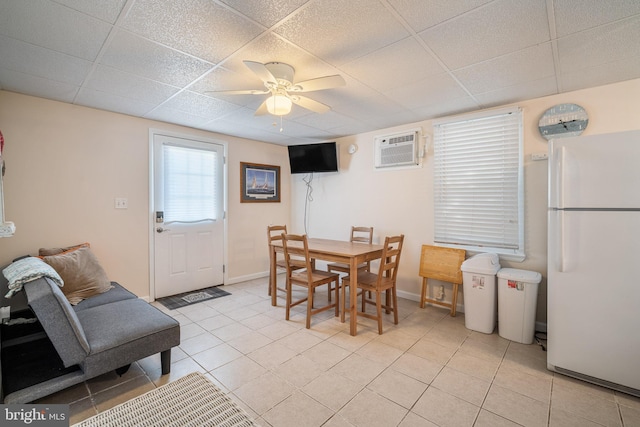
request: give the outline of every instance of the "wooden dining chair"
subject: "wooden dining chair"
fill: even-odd
[[[338,286],[339,274],[315,269],[309,254],[307,235],[295,235],[282,233],[282,240],[285,257],[285,262],[287,270],[286,295],[286,320],[290,319],[290,308],[307,301],[306,314],[306,328],[309,329],[311,324],[311,316],[335,307],[335,316],[339,316],[339,295]],[[315,288],[328,284],[331,290],[331,282],[335,282],[335,302],[331,303],[319,308],[314,308],[314,296]],[[296,301],[292,301],[293,285],[307,288],[307,296]],[[296,270],[296,266],[305,265],[305,270]]]
[[[378,333],[382,335],[382,308],[384,308],[386,313],[393,312],[394,318],[394,324],[398,325],[398,310],[396,286],[397,273],[404,239],[404,235],[385,237],[384,247],[377,274],[368,271],[358,272],[356,287],[356,291],[361,289],[362,311],[357,311],[357,315],[372,319],[378,321]],[[344,315],[346,302],[345,291],[346,287],[350,285],[351,278],[348,276],[342,279],[342,288],[341,297],[343,301],[343,307],[341,321],[344,321]],[[372,304],[376,306],[376,316],[366,312],[366,304]],[[369,299],[366,291],[370,291],[375,294],[375,301]],[[386,297],[384,305],[381,300],[383,291]]]
[[[360,227],[352,226],[351,233],[350,242],[355,242],[362,243],[371,244],[373,239],[373,227]],[[336,262],[334,263],[329,263],[327,266],[327,270],[330,272],[335,272],[350,273],[350,266],[346,263],[342,263]],[[358,266],[359,271],[361,270],[370,271],[370,262],[366,262]]]
[[[350,242],[371,244],[373,240],[373,227],[368,227],[352,226],[351,231]],[[350,265],[346,263],[336,262],[327,264],[327,269],[329,272],[350,273]],[[358,265],[358,271],[370,271],[370,261]],[[330,301],[331,288],[329,291],[329,299]]]
[[[282,240],[282,235],[287,233],[287,229],[286,225],[273,225],[267,227],[268,241],[270,258],[270,262],[272,256],[276,256],[276,269],[280,268],[286,270],[286,263],[283,257],[278,255],[272,248],[271,245],[274,241],[275,242]],[[286,289],[277,286],[277,271],[270,273],[274,275],[274,279],[275,287],[276,291],[280,291],[286,294]],[[294,269],[300,269],[305,268],[305,265],[298,264],[293,266]],[[268,291],[268,295],[270,296],[272,292],[271,286],[269,286]]]
[[[462,281],[461,263],[465,260],[466,251],[462,249],[449,248],[429,245],[422,245],[420,264],[420,270],[419,274],[422,278],[422,283],[420,304],[420,308],[424,308],[425,302],[450,308],[450,315],[455,318],[456,312],[458,289]],[[452,294],[451,303],[435,299],[428,298],[428,279],[437,280],[452,283]]]

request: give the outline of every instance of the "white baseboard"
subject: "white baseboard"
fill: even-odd
[[[267,271],[265,272],[261,272],[248,275],[235,277],[233,278],[228,278],[224,285],[230,285],[252,280],[263,278],[269,276],[269,272]]]

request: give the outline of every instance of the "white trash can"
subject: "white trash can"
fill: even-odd
[[[496,274],[500,269],[499,258],[497,254],[491,253],[483,253],[471,257],[463,262],[461,268],[463,275],[463,288],[465,323],[465,327],[469,329],[488,334],[491,334],[495,328],[497,316],[497,305]]]
[[[525,344],[531,344],[534,338],[537,301],[539,284],[543,276],[539,272],[507,268],[498,271],[498,328],[500,336],[509,340]]]

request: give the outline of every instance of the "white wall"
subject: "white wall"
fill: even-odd
[[[351,225],[373,226],[376,240],[382,241],[386,235],[405,233],[405,245],[401,259],[398,285],[400,294],[406,297],[418,299],[421,280],[418,275],[421,244],[433,244],[433,219],[432,198],[433,194],[432,135],[432,121],[422,121],[384,130],[337,139],[340,149],[340,173],[315,174],[312,185],[313,191],[308,211],[308,234],[313,237],[348,239]],[[621,131],[640,128],[640,79],[626,82],[516,103],[524,110],[525,196],[525,244],[527,257],[522,263],[501,261],[501,266],[538,271],[543,275],[538,301],[537,321],[546,322],[547,161],[531,161],[531,153],[547,152],[547,141],[539,134],[537,126],[539,118],[546,109],[558,103],[571,102],[585,107],[589,115],[589,125],[584,135]],[[429,135],[429,151],[424,158],[422,168],[401,170],[375,171],[373,167],[373,138],[377,135],[412,129],[420,126],[424,134]],[[306,188],[301,175],[292,175],[293,232],[304,232],[304,211]],[[347,147],[353,143],[358,144],[358,151],[352,155],[347,154]],[[451,301],[451,286],[446,286],[445,298]],[[464,302],[461,294],[458,301]]]
[[[139,296],[149,297],[149,221],[151,214],[149,203],[149,128],[160,129],[181,134],[201,136],[228,144],[228,225],[227,284],[263,275],[268,268],[266,229],[268,224],[290,222],[290,179],[286,147],[206,132],[144,119],[7,92],[0,90],[0,127],[5,139],[4,157],[7,167],[4,183],[6,220],[16,223],[16,236],[0,239],[0,267],[25,254],[37,255],[39,247],[58,247],[88,241],[112,281],[117,281]],[[241,204],[239,193],[240,161],[282,166],[282,203]],[[125,210],[114,210],[114,197],[128,197],[129,207]]]

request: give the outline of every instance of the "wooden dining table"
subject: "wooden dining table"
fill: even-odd
[[[381,258],[383,251],[384,245],[316,238],[308,238],[308,245],[310,257],[314,259],[330,262],[341,262],[350,265],[350,277],[352,278],[349,282],[350,289],[349,296],[349,309],[344,311],[350,312],[350,334],[355,337],[357,329],[357,293],[356,289],[358,269],[359,264]],[[271,244],[270,263],[270,274],[269,285],[271,288],[272,306],[277,304],[276,273],[276,252],[283,252],[282,241],[276,241]],[[342,304],[341,310],[345,310]]]

